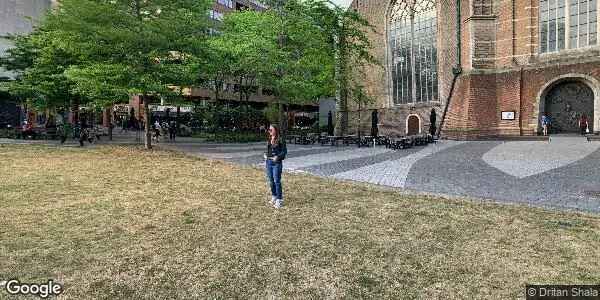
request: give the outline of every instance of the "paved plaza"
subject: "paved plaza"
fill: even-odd
[[[600,213],[600,142],[587,142],[585,138],[577,136],[555,136],[549,141],[472,141],[468,142],[445,140],[430,145],[400,150],[387,149],[383,146],[364,148],[353,146],[288,145],[288,156],[284,163],[285,170],[289,172],[306,173],[324,177],[374,184],[416,192],[454,196],[462,196],[508,203],[522,203],[538,206],[562,209],[587,211]],[[234,144],[218,144],[206,143],[194,138],[178,138],[176,143],[160,142],[157,147],[185,152],[192,155],[263,168],[264,143]],[[136,140],[136,134],[116,135],[113,144],[142,144],[141,140]],[[25,141],[0,139],[0,144],[14,143],[59,145],[57,141]],[[77,142],[70,140],[63,147],[77,147]],[[108,144],[107,137],[97,144]]]
[[[384,147],[358,148],[351,146],[336,147],[315,145],[289,145],[289,154],[284,163],[285,171],[300,172],[338,179],[369,183],[419,192],[486,199],[510,203],[521,203],[552,208],[600,212],[600,142],[588,142],[585,138],[577,136],[555,136],[549,141],[471,141],[467,142],[444,140],[426,146],[400,150],[391,150]],[[180,150],[198,156],[229,161],[240,164],[262,167],[263,143],[243,144],[202,144],[189,140],[171,144],[161,144],[167,148]]]

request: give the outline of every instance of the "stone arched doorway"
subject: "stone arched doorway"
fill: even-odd
[[[416,135],[420,133],[420,120],[418,116],[414,115],[410,115],[407,119],[407,135]]]
[[[549,88],[546,94],[542,111],[551,117],[553,133],[572,133],[579,132],[578,121],[582,114],[587,115],[590,130],[592,130],[594,121],[594,92],[586,83],[576,80],[564,80],[555,84]]]

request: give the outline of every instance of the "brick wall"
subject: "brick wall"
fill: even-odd
[[[456,23],[456,0],[441,0],[436,3],[438,11],[445,11],[444,18],[437,18],[438,68],[438,103],[396,106],[391,105],[390,90],[387,72],[388,65],[387,41],[386,12],[390,4],[388,0],[355,0],[350,6],[362,14],[374,28],[374,30],[368,30],[368,35],[373,45],[372,54],[379,60],[380,66],[370,66],[363,70],[359,70],[356,76],[364,82],[368,93],[375,99],[375,103],[366,108],[361,115],[361,127],[370,131],[371,121],[371,113],[367,109],[377,109],[379,113],[379,123],[382,124],[380,133],[385,134],[404,134],[406,130],[406,118],[412,114],[417,114],[421,120],[421,132],[427,132],[429,128],[429,121],[431,109],[436,109],[438,126],[444,109],[444,104],[447,100],[453,78],[452,68],[456,65],[457,58]],[[357,121],[357,108],[350,100],[349,107],[349,129],[352,133],[358,128]]]
[[[502,135],[530,135],[536,133],[539,114],[539,96],[553,79],[572,74],[589,85],[593,85],[586,77],[600,81],[600,45],[592,48],[571,50],[550,54],[538,54],[538,10],[539,0],[461,0],[461,64],[463,72],[458,78],[448,109],[442,134],[449,138],[464,139]],[[456,28],[456,2],[452,0],[437,1],[438,17],[438,50],[439,102],[423,105],[390,106],[388,78],[385,68],[371,67],[361,72],[369,92],[377,101],[371,108],[378,109],[380,120],[384,128],[381,132],[404,134],[406,119],[411,113],[419,115],[423,124],[423,131],[427,131],[431,107],[439,112],[439,122],[447,101],[453,76],[452,67],[456,65],[457,53]],[[352,6],[365,16],[376,29],[376,33],[370,35],[374,45],[373,53],[380,61],[383,66],[387,66],[385,32],[387,0],[355,0]],[[515,120],[501,120],[502,111],[515,111]],[[600,86],[589,86],[594,90],[600,95]],[[361,118],[364,124],[371,121]],[[595,109],[600,115],[600,106]],[[370,112],[364,116],[370,118]]]

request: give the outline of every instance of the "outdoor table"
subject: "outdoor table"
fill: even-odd
[[[404,137],[391,137],[393,138],[389,138],[390,142],[391,148],[396,149],[401,149],[399,148],[405,149],[403,148],[408,148],[412,147],[412,142],[410,138]]]
[[[358,145],[359,147],[363,146],[367,146],[368,147],[372,144],[374,143],[374,139],[376,139],[372,136],[368,135],[366,136],[362,136],[359,141]]]
[[[344,145],[348,145],[352,143],[357,143],[358,137],[357,135],[348,135],[343,137],[343,141]]]
[[[343,140],[345,138],[341,136],[327,136],[327,142],[332,146],[337,146],[339,140]]]
[[[313,144],[315,140],[312,136],[308,135],[301,135],[296,138],[296,143],[304,145]]]

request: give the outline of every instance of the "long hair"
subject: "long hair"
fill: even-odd
[[[273,140],[274,141],[277,142],[279,138],[279,130],[276,125],[270,125],[269,129],[270,128],[272,128],[274,129],[274,133],[272,136],[269,131],[268,140],[272,145]]]

